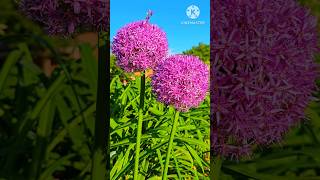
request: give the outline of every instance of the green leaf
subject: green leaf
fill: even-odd
[[[12,68],[17,62],[21,57],[22,56],[22,52],[19,50],[15,50],[10,53],[5,61],[4,65],[2,67],[0,74],[0,94],[3,89],[5,84],[5,82],[6,80],[9,75],[10,71]]]
[[[203,173],[204,173],[204,167],[203,169],[202,159],[198,156],[198,152],[192,148],[192,147],[187,144],[185,144],[185,145],[189,151],[190,153],[193,157],[197,163],[200,167]]]
[[[34,149],[33,157],[32,162],[31,168],[30,179],[34,179],[33,178],[37,179],[40,171],[41,169],[41,165],[44,164],[45,160],[45,152],[48,141],[50,139],[50,135],[52,130],[52,126],[54,117],[54,110],[52,104],[52,100],[49,100],[49,101],[43,111],[41,112],[37,129],[37,139],[36,146]]]
[[[85,72],[88,77],[88,82],[90,86],[91,93],[95,100],[96,94],[98,74],[98,67],[97,58],[94,57],[92,48],[91,48],[89,44],[83,44],[81,45],[80,46],[80,50],[83,67],[83,68]]]
[[[63,157],[56,161],[42,172],[40,176],[39,180],[47,180],[54,172],[62,167],[64,167],[65,164],[68,163],[71,158],[75,156],[75,154],[70,154],[68,155]]]

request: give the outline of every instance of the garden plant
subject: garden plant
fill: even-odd
[[[119,93],[119,100],[113,103],[119,105],[119,110],[115,111],[116,118],[112,118],[116,126],[121,127],[121,131],[117,130],[112,137],[111,151],[121,155],[113,157],[115,163],[110,176],[118,178],[124,175],[128,178],[141,179],[191,178],[195,177],[208,178],[209,157],[209,130],[209,110],[208,95],[209,77],[208,66],[196,56],[188,55],[168,55],[168,44],[165,33],[157,26],[149,22],[153,11],[148,11],[146,19],[128,24],[121,28],[117,33],[112,42],[112,49],[117,65],[127,73],[138,71],[139,77],[133,80],[125,80],[127,86],[123,92],[113,88],[113,80],[111,84],[112,93]],[[151,70],[153,72],[146,79],[146,72]],[[121,76],[118,81],[122,87]],[[120,136],[126,136],[125,140]],[[202,103],[206,97],[206,102]],[[134,161],[134,165],[130,162]]]
[[[211,16],[214,28],[211,29],[211,106],[212,110],[211,123],[212,127],[211,136],[211,155],[216,156],[212,171],[214,178],[220,179],[219,172],[224,159],[237,161],[248,158],[252,161],[262,159],[282,163],[281,158],[303,159],[308,157],[307,162],[317,161],[315,156],[304,152],[307,147],[303,146],[297,149],[288,145],[282,149],[288,152],[282,156],[268,156],[261,154],[255,160],[253,152],[264,147],[275,146],[282,143],[283,137],[292,129],[298,126],[303,122],[304,130],[308,132],[312,139],[318,142],[319,134],[314,131],[312,125],[320,123],[306,120],[313,105],[318,104],[316,80],[319,76],[319,66],[315,61],[316,53],[319,53],[317,19],[295,0],[277,0],[273,1],[263,0],[225,1],[217,0],[213,3]],[[291,168],[285,166],[271,173],[263,174],[254,174],[259,168],[252,171],[256,179],[275,179],[286,178],[284,172],[290,171],[293,180],[303,174],[303,168]],[[318,175],[317,169],[314,175]]]
[[[320,180],[320,124],[318,39],[320,12],[320,2],[316,0],[212,0],[211,53],[209,44],[200,43],[178,55],[168,54],[168,44],[165,33],[156,23],[157,12],[148,14],[146,19],[129,24],[118,30],[124,33],[117,43],[120,50],[112,49],[116,39],[110,37],[111,45],[110,63],[102,60],[109,56],[109,17],[109,2],[102,7],[107,11],[101,15],[96,3],[105,2],[100,0],[85,1],[77,0],[0,0],[0,179],[11,180],[37,179],[41,180],[72,179],[90,180],[95,178],[101,180],[105,174],[111,179],[200,179],[243,180],[249,179],[270,180]],[[94,155],[103,145],[106,155],[110,149],[109,160]],[[98,114],[111,121],[96,123]],[[88,35],[91,30],[95,40],[82,39]],[[132,32],[139,37],[125,37]],[[121,54],[122,41],[127,45]],[[98,88],[100,82],[106,89]],[[137,26],[143,28],[135,32]],[[229,110],[237,108],[237,113]],[[200,86],[191,86],[192,82]],[[102,28],[101,23],[108,26]]]

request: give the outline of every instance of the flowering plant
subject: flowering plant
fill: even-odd
[[[109,19],[108,15],[109,5],[109,0],[21,0],[19,4],[21,11],[33,20],[41,24],[47,32],[51,35],[69,35],[79,31],[86,30],[93,30],[97,32],[101,30],[105,31],[108,29]]]
[[[216,0],[212,7],[212,17],[213,27],[211,31],[212,60],[211,83],[211,91],[212,125],[211,144],[214,153],[237,159],[242,156],[251,154],[252,145],[268,145],[281,141],[283,135],[293,126],[300,122],[304,115],[304,111],[311,99],[316,86],[315,80],[318,75],[318,67],[314,61],[314,54],[318,52],[317,39],[316,19],[305,9],[300,6],[293,0],[278,0],[274,1],[264,0]]]

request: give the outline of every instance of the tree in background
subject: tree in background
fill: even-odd
[[[210,46],[208,44],[202,43],[200,43],[196,46],[194,46],[189,50],[184,51],[183,54],[187,54],[190,55],[190,54],[198,56],[199,58],[207,64],[209,65],[210,63]]]

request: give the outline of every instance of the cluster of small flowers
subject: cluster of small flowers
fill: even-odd
[[[314,54],[317,50],[317,38],[316,19],[305,9],[299,6],[297,2],[293,0],[215,0],[211,7],[213,27],[211,31],[212,60],[211,73],[211,99],[212,117],[211,144],[213,152],[231,158],[238,158],[242,156],[251,154],[253,144],[266,145],[281,141],[283,135],[304,117],[304,110],[312,97],[312,93],[315,89],[315,82],[318,72],[318,68],[314,62]]]
[[[252,145],[267,145],[281,141],[283,135],[304,117],[304,109],[312,98],[312,93],[316,87],[315,80],[318,75],[318,67],[314,62],[314,53],[318,51],[317,38],[316,19],[312,16],[294,0],[214,0],[211,9],[211,20],[213,24],[211,30],[211,66],[211,98],[212,118],[211,145],[214,153],[236,159],[252,152]],[[149,22],[151,11],[145,20],[131,23],[120,29],[114,38],[112,45],[112,51],[117,58],[118,65],[127,72],[142,71],[150,68],[155,70],[152,80],[153,91],[161,102],[173,106],[180,111],[186,111],[193,107],[197,107],[204,98],[207,92],[209,78],[208,67],[195,56],[178,55],[168,56],[168,45],[166,34],[157,26]],[[91,26],[98,30],[106,30],[109,19],[107,11],[109,3],[105,0],[21,0],[20,7],[28,16],[44,25],[49,34],[71,34],[79,29]]]
[[[108,29],[109,15],[109,0],[21,0],[19,5],[22,12],[35,21],[41,24],[49,35],[69,35],[84,29],[87,30],[101,31],[100,30],[106,31]]]
[[[197,107],[204,99],[208,90],[209,76],[208,68],[197,56],[178,55],[168,56],[168,42],[165,33],[157,26],[149,22],[149,19],[153,12],[149,11],[146,20],[131,23],[121,28],[117,33],[112,42],[112,53],[116,56],[118,65],[127,72],[143,71],[149,68],[154,69],[154,74],[152,77],[152,85],[153,91],[156,95],[159,101],[173,106],[180,111],[186,111],[193,107]]]
[[[148,22],[147,20],[130,23],[119,30],[113,40],[112,45],[112,51],[117,58],[117,65],[123,69],[128,72],[138,71],[142,71],[148,68],[153,68],[159,63],[164,60],[167,54],[168,50],[168,43],[165,32],[164,32],[157,26]]]
[[[152,85],[154,93],[157,95],[159,101],[164,103],[173,105],[177,110],[182,111],[188,111],[191,107],[195,107],[199,106],[199,103],[202,102],[206,95],[208,89],[209,83],[209,73],[208,68],[199,58],[195,56],[181,55],[174,55],[167,58],[164,62],[159,64],[155,69],[156,74],[152,78]]]

